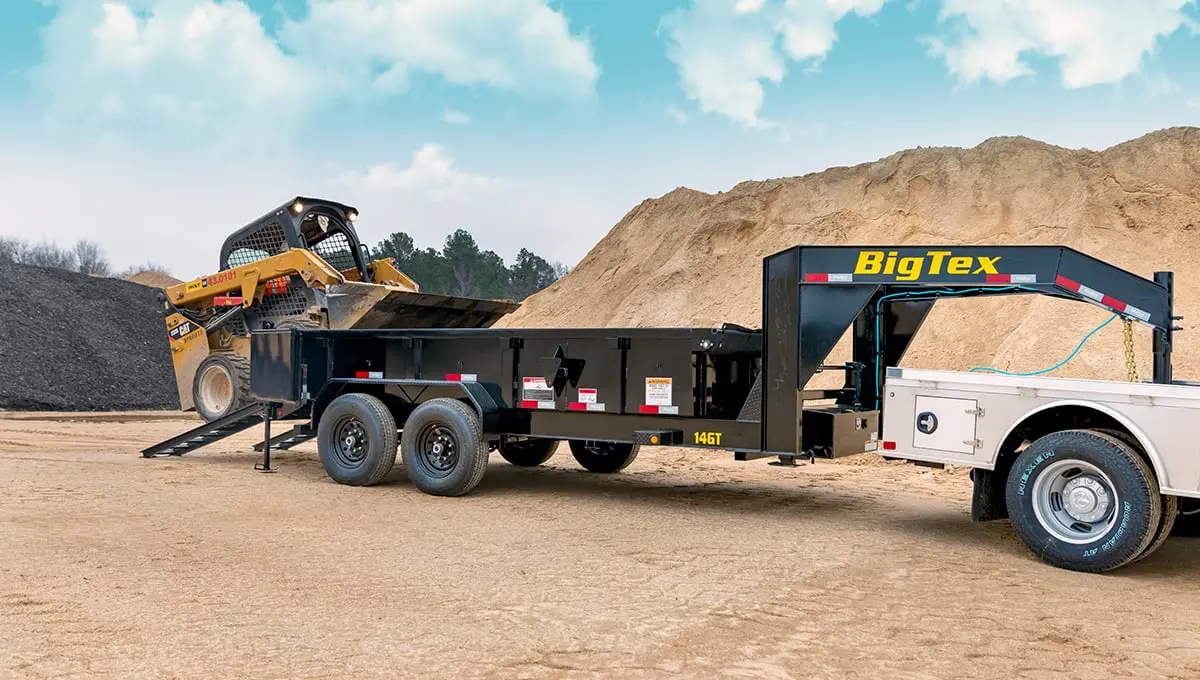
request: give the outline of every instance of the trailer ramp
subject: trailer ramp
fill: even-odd
[[[161,455],[180,456],[231,436],[263,422],[266,417],[267,404],[256,403],[221,418],[205,424],[142,450],[143,458],[151,458]]]

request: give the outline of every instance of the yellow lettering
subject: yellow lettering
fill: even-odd
[[[947,270],[947,274],[958,275],[970,273],[970,269],[973,257],[951,257],[948,264]]]
[[[923,258],[917,257],[906,257],[899,261],[897,280],[904,281],[910,281],[918,279],[921,274]]]
[[[880,273],[882,264],[884,257],[884,253],[880,251],[861,251],[853,274],[876,274]]]
[[[722,433],[718,432],[694,432],[694,440],[696,444],[699,444],[713,446],[719,446],[721,442]]]
[[[897,253],[896,251],[890,251],[886,260],[883,273],[887,275],[891,275],[894,273],[895,269]]]
[[[995,264],[1000,258],[999,256],[993,257],[984,257],[982,256],[978,258],[979,263],[979,267],[972,273],[976,274],[980,273],[991,274],[998,274]]]
[[[945,257],[951,255],[951,251],[929,251],[928,254],[932,259],[930,263],[929,270],[929,275],[937,275],[941,273],[941,267]]]

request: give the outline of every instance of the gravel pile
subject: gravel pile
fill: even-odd
[[[179,408],[168,340],[158,306],[156,289],[123,280],[88,276],[57,269],[0,263],[0,409],[24,410],[94,411]]]

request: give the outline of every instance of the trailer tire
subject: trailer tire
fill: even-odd
[[[1070,430],[1052,433],[1034,441],[1018,456],[1008,477],[1006,499],[1010,519],[1017,535],[1035,555],[1048,564],[1069,570],[1098,573],[1125,566],[1147,550],[1162,522],[1162,498],[1152,471],[1142,458],[1121,440],[1103,433],[1089,430]]]
[[[378,484],[386,478],[393,468],[397,452],[397,429],[393,414],[379,398],[365,393],[348,393],[333,400],[321,415],[317,434],[319,458],[328,476],[337,483],[354,486],[366,486]]]
[[[618,472],[624,469],[636,459],[639,451],[639,445],[635,444],[595,441],[571,440],[569,444],[573,456],[579,464],[588,471],[605,474]]]
[[[219,352],[208,355],[198,366],[193,378],[192,391],[193,403],[197,413],[207,422],[212,422],[250,405],[254,400],[250,383],[250,358],[230,352]]]
[[[524,467],[532,467],[540,465],[549,460],[557,450],[558,439],[531,439],[503,442],[499,448],[500,455],[511,464]]]
[[[402,436],[401,453],[409,478],[418,489],[428,494],[440,496],[461,496],[473,490],[482,479],[488,465],[489,449],[484,438],[481,418],[473,408],[456,399],[438,398],[421,404],[410,415],[404,425]]]

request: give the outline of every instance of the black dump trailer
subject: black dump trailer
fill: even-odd
[[[878,435],[886,368],[898,365],[936,300],[945,297],[1039,294],[1092,303],[1153,329],[1154,382],[1171,382],[1172,286],[1169,271],[1148,280],[1065,247],[1031,246],[1001,247],[869,247],[797,246],[763,258],[761,327],[677,328],[292,330],[256,331],[252,337],[252,390],[265,406],[238,422],[267,420],[266,468],[272,443],[316,438],[324,469],[339,483],[364,486],[382,481],[393,467],[398,448],[409,478],[422,492],[461,496],[479,484],[492,449],[516,465],[540,465],[564,439],[580,465],[593,472],[617,472],[631,463],[641,446],[679,446],[732,451],[739,461],[771,456],[784,465],[815,456],[830,457],[886,448]],[[146,450],[147,455],[181,452],[224,435],[205,435],[196,431]],[[824,363],[845,332],[852,332],[852,360],[843,364]],[[843,372],[842,388],[806,389],[811,379],[823,370]],[[305,423],[272,441],[270,419],[302,419]]]

